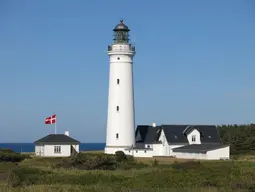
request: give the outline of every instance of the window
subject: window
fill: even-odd
[[[136,150],[136,153],[138,153],[138,150]]]
[[[118,107],[117,105],[116,110],[119,111],[119,106]]]
[[[119,137],[119,134],[117,132],[116,134],[116,139],[120,138]]]
[[[120,82],[119,78],[118,80],[117,78],[117,84],[121,83]]]
[[[196,136],[194,135],[192,135],[192,142],[195,142],[196,140]]]
[[[146,153],[146,150],[143,152]]]
[[[117,59],[120,60],[119,56]]]
[[[150,148],[150,145],[147,145],[147,148]]]
[[[54,153],[61,153],[61,146],[54,146]]]

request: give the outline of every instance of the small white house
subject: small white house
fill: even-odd
[[[230,155],[230,147],[227,145],[223,145],[222,143],[216,126],[212,125],[166,125],[156,126],[154,123],[152,126],[144,125],[138,125],[135,134],[136,145],[132,147],[124,149],[125,154],[131,155],[137,157],[144,157],[167,156],[171,156],[176,158],[189,159],[219,160],[220,159],[229,159]]]
[[[80,142],[70,137],[68,131],[66,131],[65,134],[50,134],[34,142],[35,146],[35,154],[36,156],[55,157],[67,157],[79,152],[79,146]]]

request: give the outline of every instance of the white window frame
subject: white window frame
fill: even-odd
[[[61,154],[61,146],[54,146],[54,154]]]
[[[192,142],[196,142],[196,135],[192,135]]]

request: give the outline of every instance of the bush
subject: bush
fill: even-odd
[[[12,150],[7,148],[2,148],[1,147],[0,152],[11,153],[16,153]]]
[[[152,163],[152,166],[155,167],[159,165],[159,163],[157,159],[154,159]]]
[[[11,187],[23,187],[35,185],[83,185],[85,186],[92,185],[100,183],[104,183],[108,185],[111,184],[121,183],[128,179],[123,176],[121,177],[110,174],[103,174],[99,172],[84,172],[80,174],[70,174],[67,172],[62,173],[64,172],[59,173],[48,171],[44,171],[40,169],[36,168],[26,167],[22,166],[24,167],[19,167],[13,170],[10,177],[9,176],[8,185]],[[0,190],[1,192],[1,187]]]
[[[248,191],[254,191],[255,183],[255,164],[251,162],[235,162],[217,161],[199,162],[195,161],[191,162],[176,162],[172,165],[170,164],[163,164],[156,167],[148,167],[142,170],[136,170],[146,165],[138,163],[134,165],[125,163],[119,163],[122,169],[126,169],[135,168],[131,171],[110,171],[75,171],[65,170],[43,171],[44,170],[27,167],[21,166],[23,167],[14,168],[9,178],[9,185],[15,187],[19,186],[24,187],[29,186],[27,191],[48,191],[46,190],[38,189],[42,186],[50,186],[50,188],[57,186],[64,187],[57,191],[131,191],[137,189],[141,189],[145,191],[158,191],[162,192],[167,191]],[[88,154],[80,154],[76,161],[84,162],[84,159],[91,158],[91,156],[98,158],[101,154],[96,155]],[[81,190],[69,189],[65,189],[66,186],[75,188],[79,186]],[[116,158],[114,155],[105,155],[108,157]],[[35,185],[39,188],[30,188]],[[71,158],[65,160],[70,162]],[[23,191],[21,188],[16,188],[19,189]]]
[[[72,168],[88,170],[96,170],[94,169],[101,170],[116,170],[117,168],[124,169],[122,168],[127,169],[139,167],[143,167],[145,166],[140,164],[138,165],[133,156],[126,155],[122,152],[118,151],[115,155],[111,155],[102,153],[79,153],[75,156],[66,158],[57,163],[52,167],[58,168],[62,167],[63,168]]]
[[[32,158],[28,155],[24,155],[19,153],[13,152],[10,150],[0,150],[0,162],[19,162],[25,160],[23,159]]]
[[[187,161],[189,162],[185,162],[179,163],[181,162],[175,162],[172,164],[172,168],[179,170],[184,170],[193,169],[197,169],[202,167],[202,165],[200,161]]]
[[[41,182],[43,182],[42,177],[52,172],[47,171],[43,171],[37,168],[23,167],[18,167],[14,169],[13,169],[8,181],[8,185],[14,187],[30,185],[37,184]]]
[[[115,155],[116,157],[116,161],[119,162],[123,162],[127,160],[127,157],[123,151],[116,151]]]
[[[76,155],[76,156],[65,159],[56,165],[56,167],[73,168],[89,170],[97,169],[106,170],[115,170],[117,165],[115,157],[113,155],[101,154],[94,154],[84,153],[80,153]]]

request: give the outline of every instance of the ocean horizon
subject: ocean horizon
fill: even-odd
[[[16,152],[35,152],[35,145],[32,143],[0,143],[0,148],[10,149]],[[84,151],[99,150],[104,150],[106,143],[80,143],[80,151]]]

